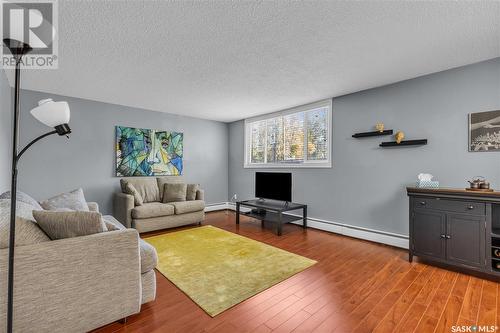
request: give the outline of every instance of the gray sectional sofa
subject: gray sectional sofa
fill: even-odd
[[[25,220],[16,223],[14,314],[14,332],[86,332],[139,312],[142,304],[155,300],[156,288],[156,278],[154,270],[157,263],[157,254],[153,247],[140,239],[137,230],[127,229],[111,216],[103,216],[104,220],[115,225],[114,230],[85,236],[54,240],[50,240],[33,221],[32,211],[41,209],[25,202],[17,201],[17,216]],[[8,243],[6,236],[9,224],[10,199],[0,199],[0,324],[0,332],[5,332],[8,254]],[[97,203],[88,203],[91,210],[98,211]]]
[[[205,216],[204,211],[205,207],[204,196],[204,191],[199,188],[196,192],[195,200],[187,200],[163,203],[164,195],[164,185],[168,183],[184,183],[183,177],[179,176],[166,176],[157,178],[151,177],[130,177],[121,179],[120,182],[122,193],[116,193],[114,200],[114,216],[128,228],[134,228],[141,233],[163,229],[198,223],[203,221]],[[127,184],[132,184],[144,201],[143,205],[136,205],[133,195],[125,193]]]

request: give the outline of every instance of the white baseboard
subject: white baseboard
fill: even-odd
[[[401,248],[408,249],[409,247],[409,241],[408,236],[399,234],[382,231],[341,223],[309,217],[307,218],[308,227],[335,233],[355,238],[376,242]],[[227,202],[225,203],[221,203],[209,205],[205,209],[206,212],[229,209],[235,211],[235,204],[231,202]],[[303,222],[299,220],[291,223],[299,225]],[[249,211],[250,209],[242,207],[242,211],[245,212]],[[294,214],[288,214],[295,216],[301,216]]]
[[[226,202],[222,202],[224,203],[220,203],[210,204],[205,207],[205,212],[210,212],[214,211],[230,209],[228,203]]]
[[[311,218],[308,218],[308,226],[313,228],[331,232],[351,237],[375,242],[393,246],[406,249],[409,249],[409,243],[408,236],[371,229],[345,224]],[[294,221],[293,224],[302,225],[302,221]]]

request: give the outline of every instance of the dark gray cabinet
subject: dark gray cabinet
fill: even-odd
[[[412,229],[411,250],[412,254],[419,256],[442,260],[449,262],[467,266],[480,267],[485,265],[484,248],[485,250],[485,217],[465,214],[459,214],[440,210],[437,205],[431,209],[415,209],[412,214],[411,229]]]
[[[500,192],[480,193],[473,193],[463,190],[430,189],[406,188],[410,199],[409,258],[410,262],[414,255],[430,261],[440,262],[449,265],[482,272],[496,276],[500,276],[500,257],[496,258],[492,254],[497,247],[500,251],[500,236],[498,232],[500,228]]]
[[[439,212],[417,210],[413,213],[411,227],[412,225],[412,250],[414,254],[432,257],[434,258],[445,259],[446,244],[445,239],[442,235],[444,235],[446,231],[446,214]]]
[[[485,217],[479,216],[472,216],[464,214],[455,214],[451,213],[446,215],[446,259],[450,262],[463,265],[477,267],[482,267],[486,265],[485,258],[485,251],[486,225]]]

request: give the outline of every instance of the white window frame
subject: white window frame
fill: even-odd
[[[332,135],[333,131],[332,126],[332,99],[328,99],[313,103],[292,108],[281,111],[275,112],[261,116],[245,119],[244,126],[244,168],[332,168]],[[319,108],[324,108],[327,107],[327,151],[328,159],[319,161],[311,160],[307,160],[307,148],[305,150],[304,162],[298,162],[266,163],[267,155],[266,149],[264,152],[264,163],[251,163],[251,125],[256,122],[273,118],[280,116],[284,116],[295,113],[313,110]],[[267,125],[266,130],[264,146],[267,150]],[[304,135],[304,145],[307,147],[307,135]],[[307,122],[307,117],[304,117],[304,121]],[[307,129],[307,123],[303,124]]]

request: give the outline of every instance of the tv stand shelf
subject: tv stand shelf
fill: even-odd
[[[248,200],[236,202],[236,224],[239,224],[240,214],[248,216],[263,221],[271,222],[277,224],[277,233],[279,237],[282,233],[282,226],[284,223],[288,223],[299,220],[302,218],[283,213],[287,211],[302,209],[303,213],[302,215],[303,227],[307,228],[307,205],[303,204],[286,202],[273,200],[266,200],[254,199],[252,200]],[[241,213],[241,206],[261,211],[259,212],[252,211],[245,213]]]
[[[262,214],[252,212],[240,213],[243,215],[257,219],[263,221],[270,222],[274,223],[279,222],[279,214],[275,212],[270,211],[266,211],[266,212]],[[288,223],[299,220],[302,218],[300,217],[294,216],[287,214],[282,214],[282,223]]]

